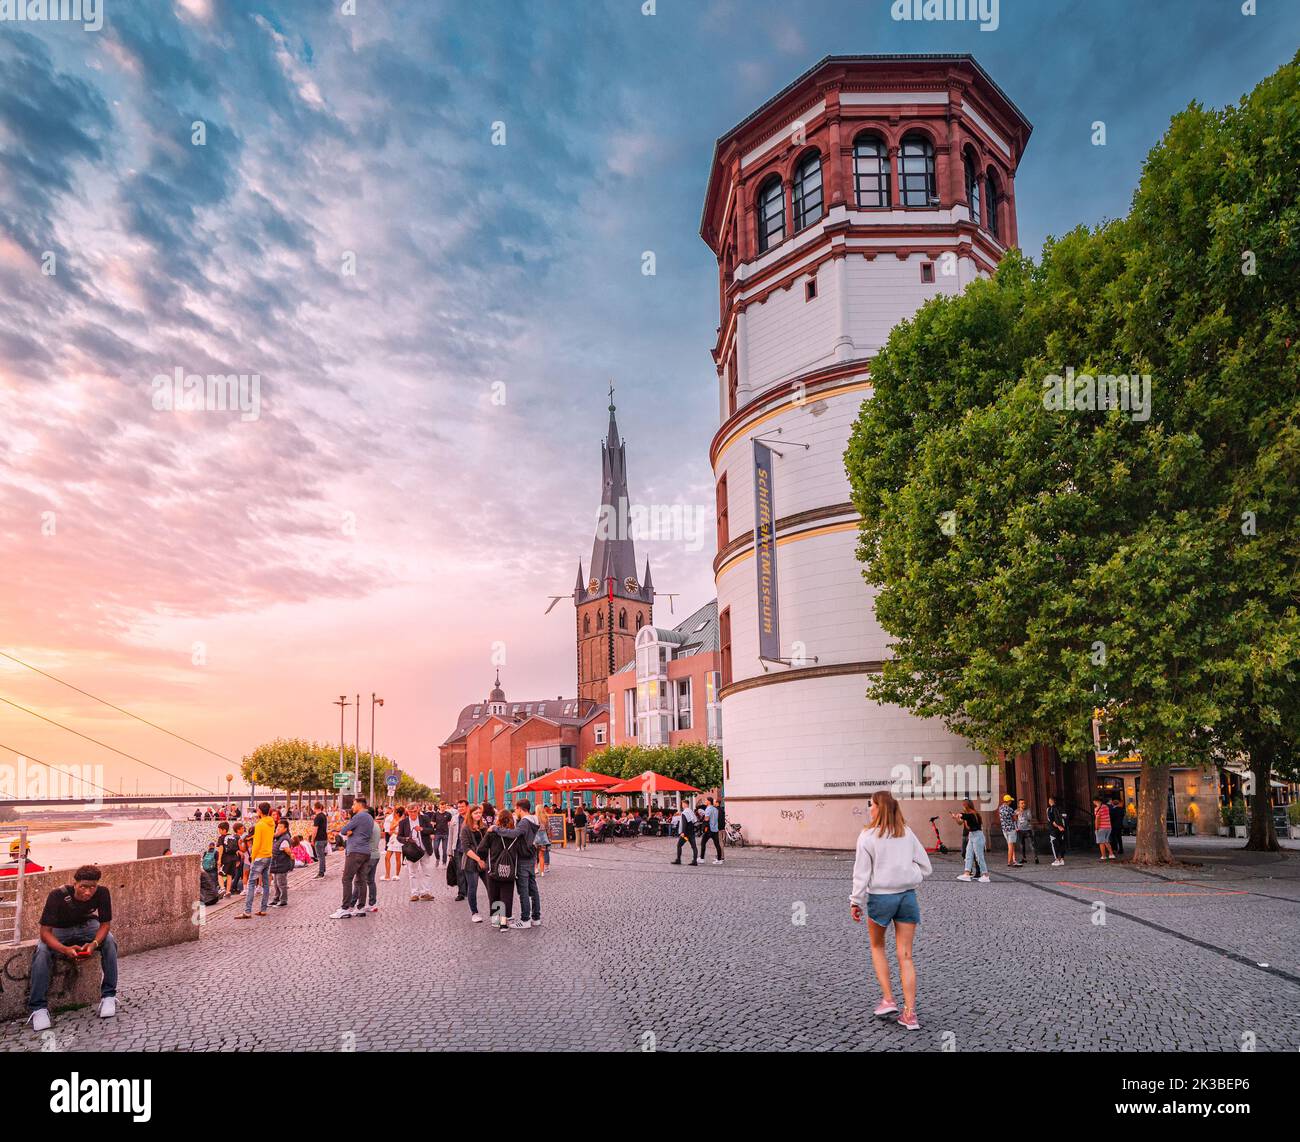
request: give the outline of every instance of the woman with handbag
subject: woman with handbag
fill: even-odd
[[[513,904],[517,869],[515,848],[518,840],[512,814],[503,809],[496,816],[493,824],[477,846],[476,854],[483,859],[486,871],[488,900],[493,924],[501,933],[509,929]],[[504,837],[498,830],[505,830],[509,835]]]
[[[487,867],[485,859],[479,855],[478,850],[486,835],[481,806],[474,806],[467,811],[458,836],[457,858],[461,863],[465,876],[465,891],[471,914],[471,922],[480,923],[482,919],[478,912],[477,892],[479,880]]]
[[[400,813],[404,814],[404,809],[400,806],[390,808],[383,820],[384,848],[384,873],[382,880],[386,881],[400,879],[402,858],[401,851],[401,842],[396,833]],[[394,875],[391,867],[393,855],[396,855],[397,867]]]
[[[406,863],[408,891],[412,902],[433,899],[430,868],[433,860],[425,850],[420,820],[413,805],[411,815],[400,808],[396,810],[398,817],[397,836],[401,845],[401,854]]]

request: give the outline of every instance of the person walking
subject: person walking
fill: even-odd
[[[521,833],[518,852],[516,882],[519,897],[520,915],[517,927],[524,928],[541,926],[540,900],[537,869],[539,854],[544,852],[545,837],[539,818],[533,814],[531,801],[525,798],[515,801],[519,816],[515,826]]]
[[[720,822],[718,809],[714,805],[711,798],[706,798],[703,813],[703,837],[699,844],[699,854],[701,858],[705,856],[707,846],[710,840],[714,842],[716,855],[713,864],[718,865],[724,862],[719,837]]]
[[[314,827],[313,842],[313,849],[318,866],[317,877],[324,878],[326,874],[326,856],[328,849],[328,821],[322,802],[316,802],[314,806],[315,814],[312,821]]]
[[[581,851],[587,847],[587,837],[588,817],[581,801],[580,800],[574,811],[572,819],[575,833],[575,842],[577,850]]]
[[[274,889],[270,907],[283,907],[288,905],[288,873],[294,868],[293,843],[289,830],[289,820],[282,818],[278,821],[273,841],[273,852],[269,869]]]
[[[363,872],[366,894],[365,898],[358,901],[358,907],[363,908],[368,913],[374,913],[379,910],[376,878],[381,858],[382,838],[382,829],[379,821],[376,807],[368,806],[366,810],[372,819],[372,826],[369,858]]]
[[[238,891],[233,887],[241,859],[238,840],[231,832],[230,824],[223,820],[218,825],[217,852],[221,887],[228,896]]]
[[[459,901],[466,899],[466,883],[463,858],[463,851],[460,847],[460,836],[468,809],[468,803],[464,798],[457,802],[449,826],[448,842],[451,862],[456,879],[457,895],[454,900]]]
[[[550,814],[549,807],[539,804],[536,815],[539,827],[534,839],[534,844],[536,851],[536,876],[539,880],[545,875],[548,863],[551,843],[548,822]]]
[[[1111,829],[1109,807],[1101,798],[1093,798],[1095,838],[1099,848],[1101,861],[1115,860],[1110,844]]]
[[[964,871],[957,879],[966,883],[976,879],[983,883],[990,883],[986,858],[986,840],[981,818],[970,798],[964,800],[962,812],[950,814],[954,820],[961,821],[967,837],[964,855]]]
[[[411,902],[433,900],[431,870],[433,862],[431,839],[426,850],[426,839],[423,830],[428,829],[431,837],[433,827],[415,805],[408,813],[399,808],[398,813],[397,835],[401,845],[407,871],[407,888]]]
[[[270,868],[273,850],[275,822],[271,815],[271,805],[263,801],[257,807],[257,816],[250,852],[251,865],[249,873],[244,912],[236,914],[235,919],[248,919],[252,914],[253,900],[259,880],[262,887],[262,902],[257,916],[267,916],[270,895]]]
[[[872,794],[870,820],[860,833],[857,844],[850,901],[851,920],[859,924],[866,910],[872,967],[883,995],[873,1014],[882,1019],[899,1012],[893,993],[886,941],[887,930],[892,922],[904,1005],[897,1018],[900,1026],[913,1031],[920,1029],[916,1008],[917,977],[913,957],[914,936],[921,917],[916,889],[933,870],[924,847],[904,822],[901,807],[891,793],[881,790]]]
[[[691,868],[698,865],[698,855],[695,838],[696,815],[688,802],[684,802],[676,818],[679,830],[677,843],[676,858],[670,863],[678,865],[682,864],[681,856],[683,845],[689,842],[692,854]]]
[[[382,880],[387,881],[400,879],[401,871],[401,846],[396,836],[399,818],[398,811],[399,807],[390,806],[383,818],[384,850],[384,873]],[[396,873],[392,871],[393,855],[396,855],[397,862]]]
[[[1117,857],[1123,855],[1123,832],[1126,815],[1125,807],[1122,796],[1113,797],[1110,803],[1110,843],[1112,851]]]
[[[443,804],[439,803],[434,808],[431,819],[433,825],[432,854],[436,867],[447,864],[448,852],[449,832],[452,815]]]
[[[1064,855],[1067,839],[1067,820],[1064,812],[1054,797],[1049,796],[1047,816],[1049,840],[1053,857],[1052,866],[1059,867],[1065,864]]]
[[[1016,859],[1016,852],[1017,836],[1014,803],[1011,795],[1004,795],[999,808],[999,824],[1007,849],[1007,866],[1011,868],[1020,867]]]
[[[488,829],[483,820],[482,806],[468,807],[458,838],[459,849],[457,855],[463,869],[465,885],[464,897],[468,900],[472,923],[483,922],[478,911],[478,884],[486,868],[486,861],[477,853]]]
[[[338,834],[344,841],[344,863],[342,885],[342,904],[329,918],[339,919],[366,915],[365,901],[367,892],[365,874],[371,853],[373,831],[378,822],[367,810],[367,802],[364,797],[356,796],[353,803],[353,815],[344,825]]]
[[[517,877],[517,848],[520,838],[519,830],[515,829],[512,813],[503,809],[497,815],[476,848],[475,853],[481,859],[487,882],[487,892],[492,922],[499,932],[505,932],[512,926],[511,921],[514,894]]]
[[[1034,839],[1034,824],[1032,814],[1028,807],[1026,799],[1020,799],[1016,815],[1016,829],[1019,848],[1019,859],[1022,864],[1027,862],[1027,851],[1032,847],[1035,864],[1041,863],[1039,857]]]

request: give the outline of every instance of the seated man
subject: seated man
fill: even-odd
[[[73,884],[61,886],[48,894],[40,920],[39,941],[33,953],[28,1004],[32,1029],[39,1032],[50,1028],[50,1016],[46,1003],[53,958],[60,955],[77,962],[100,951],[103,976],[99,1014],[102,1019],[116,1014],[117,944],[110,931],[111,901],[109,890],[99,884],[101,870],[92,864],[76,869]]]

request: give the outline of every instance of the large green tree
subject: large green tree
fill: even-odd
[[[611,746],[590,755],[583,764],[586,769],[627,780],[634,779],[649,770],[704,790],[721,787],[723,774],[721,755],[716,746],[700,743],[683,743],[676,746],[643,747],[635,745]]]
[[[944,721],[991,757],[1039,741],[1086,750],[1092,708],[1104,707],[1111,739],[1135,744],[1143,758],[1136,860],[1168,861],[1163,797],[1171,765],[1222,760],[1225,745],[1249,750],[1242,728],[1253,721],[1283,736],[1292,724],[1297,654],[1297,413],[1295,165],[1300,154],[1300,102],[1294,61],[1232,109],[1212,113],[1195,106],[1180,114],[1148,158],[1130,216],[1047,244],[1039,266],[1011,254],[991,281],[975,283],[960,296],[936,299],[896,329],[873,365],[874,398],[864,405],[845,457],[855,504],[862,515],[860,551],[882,625],[894,636],[893,655],[870,693]],[[1062,390],[1050,377],[1151,376],[1150,407],[1097,409],[1055,399]]]

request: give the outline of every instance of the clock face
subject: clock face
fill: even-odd
[[[635,593],[639,590],[639,585],[635,577],[627,577],[624,582],[624,585],[628,592]]]
[[[600,582],[598,578],[592,577],[589,582],[588,587],[590,593],[595,594],[599,593],[600,587]]]

